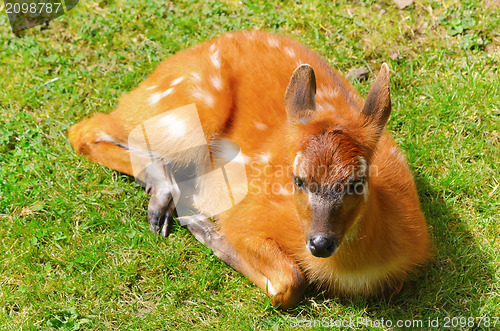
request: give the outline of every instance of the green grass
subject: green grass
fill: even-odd
[[[52,22],[48,30],[30,29],[22,39],[13,36],[4,11],[0,16],[0,253],[0,329],[62,329],[276,329],[293,327],[291,318],[345,320],[363,317],[374,320],[441,319],[452,317],[500,317],[500,70],[500,7],[493,1],[419,1],[404,11],[398,10],[391,1],[302,1],[277,2],[153,1],[142,4],[132,1],[81,2],[74,10]],[[68,127],[98,111],[109,112],[117,105],[117,99],[144,79],[165,57],[226,31],[259,28],[295,37],[325,57],[335,67],[345,74],[350,68],[364,66],[375,73],[383,62],[390,64],[393,108],[388,128],[405,152],[415,176],[434,246],[435,258],[406,283],[401,294],[390,302],[329,299],[310,293],[297,308],[285,313],[275,309],[260,290],[213,255],[180,226],[167,240],[150,233],[145,215],[149,196],[130,178],[76,156],[66,138]],[[373,73],[368,80],[354,85],[365,96],[373,80]],[[460,329],[489,329],[466,326]]]

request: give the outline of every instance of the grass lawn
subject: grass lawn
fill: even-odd
[[[32,28],[21,38],[14,37],[3,9],[0,20],[0,329],[100,329],[104,330],[191,329],[285,329],[314,320],[330,324],[362,318],[373,322],[360,329],[389,329],[375,324],[379,321],[422,320],[426,330],[430,321],[448,322],[456,330],[500,328],[500,288],[500,4],[495,0],[439,1],[419,0],[402,11],[391,1],[207,1],[102,1],[83,1],[65,15],[50,23],[49,29]],[[372,71],[368,80],[354,84],[364,97],[383,61],[393,70],[391,80],[393,111],[387,127],[404,151],[415,176],[434,247],[434,259],[406,282],[400,295],[388,303],[363,300],[327,299],[310,292],[299,306],[287,312],[277,310],[256,286],[223,263],[179,226],[167,240],[150,232],[146,217],[148,195],[131,178],[76,156],[66,138],[69,126],[95,113],[112,111],[121,95],[132,89],[168,56],[226,31],[261,28],[296,38],[320,54],[343,73],[361,65]]]

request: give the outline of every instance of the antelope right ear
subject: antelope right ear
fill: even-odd
[[[362,113],[371,118],[371,120],[378,128],[380,134],[383,130],[391,112],[390,86],[389,73],[389,69],[386,63],[383,63],[379,73],[375,81],[372,86],[361,111]]]
[[[293,73],[285,93],[285,107],[287,114],[288,121],[292,123],[299,123],[306,124],[316,109],[315,97],[316,89],[316,81],[314,71],[311,66],[307,64],[302,64]]]

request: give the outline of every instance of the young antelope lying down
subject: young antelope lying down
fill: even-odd
[[[227,264],[242,273],[272,297],[273,303],[285,309],[296,305],[303,297],[306,284],[313,284],[333,296],[362,296],[391,297],[401,290],[405,277],[429,257],[429,241],[414,182],[403,155],[384,128],[391,111],[388,67],[384,63],[365,101],[348,82],[319,56],[296,41],[264,32],[240,32],[225,35],[182,52],[168,59],[133,91],[121,98],[118,108],[109,114],[99,114],[70,128],[69,138],[76,152],[84,155],[91,160],[137,178],[151,193],[148,215],[151,229],[166,236],[171,226],[175,207],[180,222]]]

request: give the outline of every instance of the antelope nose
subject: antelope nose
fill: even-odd
[[[320,234],[314,234],[310,236],[306,246],[310,253],[315,256],[325,258],[330,256],[336,252],[337,248],[336,241],[334,237],[330,235]]]

